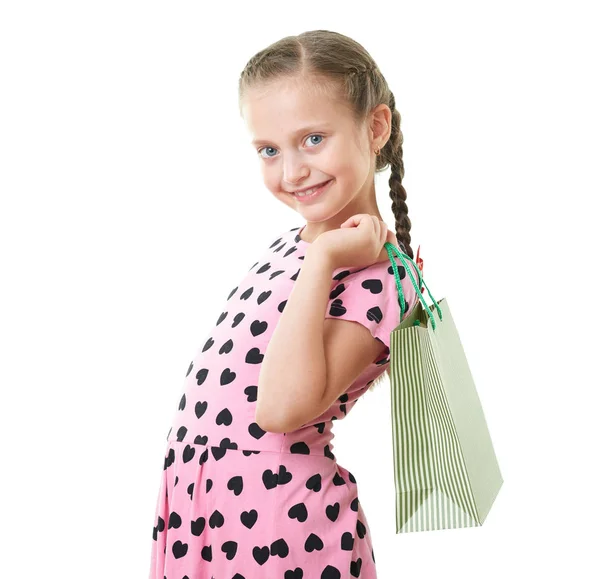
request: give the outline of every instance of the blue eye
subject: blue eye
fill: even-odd
[[[257,151],[260,156],[261,151],[267,149],[276,150],[272,147],[264,147],[262,148]],[[271,157],[266,157],[269,158]]]
[[[263,157],[264,158],[273,158],[273,156],[269,156],[265,157],[261,155],[261,151],[268,149],[275,151],[278,150],[273,147],[267,146],[259,149],[258,148],[257,154]],[[323,139],[322,138],[325,136],[318,134],[313,134],[306,138],[309,139],[315,137]],[[320,141],[316,143],[315,144],[313,140],[313,144],[318,145],[322,141]]]
[[[324,137],[321,135],[310,135],[309,138],[311,137],[315,137],[322,138]],[[320,143],[315,143],[318,144]]]

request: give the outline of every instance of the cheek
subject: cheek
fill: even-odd
[[[282,202],[290,205],[295,199],[281,188],[281,183],[279,175],[276,171],[272,171],[263,168],[262,175],[264,184],[267,189],[272,195],[273,197]]]
[[[339,181],[345,181],[352,180],[353,175],[356,171],[354,157],[347,153],[345,150],[339,151],[331,149],[333,150],[323,157],[322,163],[319,163],[319,167],[322,173],[331,175]]]
[[[355,169],[350,165],[338,163],[330,168],[331,176],[335,177],[338,192],[346,191],[355,187],[356,181]]]
[[[354,157],[347,157],[343,163],[338,163],[337,170],[341,180],[342,180],[350,190],[355,190],[361,188],[369,172],[369,167],[365,165],[362,159]]]
[[[278,192],[280,188],[279,180],[274,171],[269,170],[269,168],[264,166],[261,167],[261,171],[263,182],[268,189],[274,194]]]
[[[325,153],[322,157],[320,156],[318,164],[319,168],[323,173],[341,177],[348,171],[348,166],[352,164],[346,158],[344,151],[338,151],[332,147],[332,148]]]
[[[276,179],[275,180],[271,179],[266,185],[269,190],[273,195],[282,199],[285,199],[287,195],[281,188],[280,180]]]
[[[272,197],[276,200],[293,209],[294,209],[296,205],[295,200],[292,195],[276,190],[271,190]]]

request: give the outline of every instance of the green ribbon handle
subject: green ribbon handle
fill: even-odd
[[[413,284],[417,295],[421,301],[430,319],[434,332],[436,327],[436,323],[429,307],[425,301],[420,290],[421,283],[424,285],[438,312],[440,321],[442,321],[442,313],[441,309],[425,283],[420,273],[420,269],[412,259],[406,254],[402,252],[393,244],[387,242],[384,244],[393,269],[397,288],[399,293],[401,310],[401,320],[405,307],[405,301],[396,262],[393,258],[395,252],[400,259]],[[416,282],[411,269],[406,262],[405,257],[414,265],[419,278],[419,286]]]

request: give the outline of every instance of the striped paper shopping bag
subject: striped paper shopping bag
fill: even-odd
[[[398,255],[415,288],[419,301],[391,333],[389,374],[390,378],[395,492],[396,533],[482,526],[503,482],[481,405],[462,345],[446,297],[436,302],[417,268],[419,279],[418,286],[407,260],[416,265],[410,257],[389,242],[385,244],[396,279],[402,313],[405,309],[405,301],[393,252]],[[427,306],[420,290],[424,284],[434,304]]]

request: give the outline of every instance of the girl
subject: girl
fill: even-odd
[[[306,223],[284,231],[274,239],[222,305],[216,324],[187,370],[184,391],[169,431],[153,532],[150,579],[307,579],[376,578],[375,557],[367,518],[360,503],[356,478],[337,462],[332,450],[332,422],[343,419],[359,399],[389,367],[390,334],[418,298],[400,259],[395,256],[407,306],[402,313],[395,277],[384,244],[389,241],[413,259],[403,185],[402,136],[395,100],[376,64],[360,44],[338,33],[314,30],[278,41],[251,58],[240,76],[240,110],[253,138],[265,185],[275,197],[298,213]],[[387,230],[376,205],[374,173],[391,165],[390,192],[396,223],[396,236]]]

